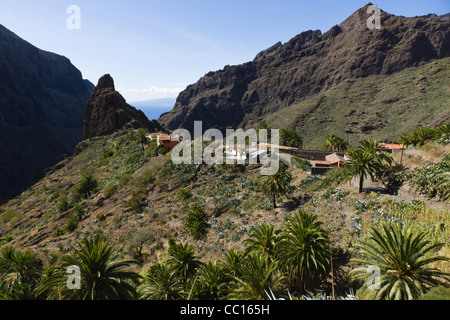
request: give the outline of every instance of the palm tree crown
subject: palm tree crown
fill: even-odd
[[[363,287],[359,290],[358,295],[363,299],[383,299],[409,300],[416,299],[431,287],[442,284],[444,280],[450,280],[449,275],[432,267],[431,264],[437,261],[449,261],[449,259],[434,254],[435,250],[443,244],[432,244],[427,240],[425,232],[414,232],[412,227],[397,223],[385,223],[380,227],[374,227],[370,230],[368,240],[359,243],[359,256],[351,261],[364,265],[351,271],[354,277],[368,280],[369,275],[367,266],[377,266],[380,272],[378,287],[372,287],[366,282]]]
[[[280,163],[280,167],[277,173],[273,175],[263,176],[260,181],[260,185],[263,192],[268,195],[272,197],[273,203],[273,207],[276,208],[276,195],[284,195],[288,194],[291,190],[291,185],[290,183],[292,179],[292,175],[287,171],[287,167],[284,164]]]
[[[322,278],[327,276],[330,267],[329,250],[329,239],[326,231],[321,227],[322,223],[318,219],[318,215],[304,211],[300,211],[287,222],[280,235],[279,250],[279,259],[284,262],[286,268],[292,279],[297,280],[298,287],[302,291],[310,289]]]
[[[52,297],[57,298],[56,294],[62,296],[59,298],[65,298],[81,300],[115,300],[132,299],[136,297],[137,293],[135,287],[140,277],[137,273],[125,269],[138,262],[131,260],[121,260],[121,255],[117,253],[117,248],[108,240],[101,236],[94,235],[89,238],[84,238],[78,244],[78,248],[73,253],[62,258],[61,264],[55,269],[53,274],[49,278],[46,284],[46,288],[53,288],[54,290]],[[70,290],[67,286],[67,268],[72,266],[77,266],[80,272],[80,290]]]

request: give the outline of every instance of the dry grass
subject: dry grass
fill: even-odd
[[[419,169],[428,164],[433,164],[442,161],[445,155],[450,153],[450,145],[443,145],[434,143],[430,143],[420,147],[413,149],[408,149],[404,151],[403,160],[403,164],[406,168],[410,170]],[[394,160],[396,163],[400,163],[401,154],[394,154]]]

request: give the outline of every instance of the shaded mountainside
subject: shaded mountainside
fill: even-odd
[[[155,120],[150,121],[143,112],[126,103],[125,99],[115,90],[114,81],[111,75],[107,74],[100,78],[89,99],[85,104],[84,115],[84,120],[83,139],[87,139],[99,136],[108,135],[120,130],[134,128],[132,129],[145,128],[152,132],[159,131],[168,131]]]
[[[380,30],[368,30],[366,22],[369,17],[366,6],[354,13],[346,20],[323,34],[319,31],[305,31],[284,44],[279,43],[257,55],[253,61],[241,65],[227,66],[221,70],[207,74],[180,94],[173,110],[161,116],[160,121],[170,129],[183,128],[193,130],[193,121],[202,119],[204,130],[213,127],[223,129],[228,127],[237,128],[247,128],[255,125],[277,111],[299,103],[310,97],[327,91],[348,80],[358,80],[374,75],[387,76],[411,67],[416,67],[426,62],[450,56],[450,24],[448,19],[434,15],[410,18],[392,15],[383,11],[381,17],[382,26]],[[361,110],[366,106],[362,104],[355,107]],[[303,114],[307,121],[309,114]],[[431,115],[427,111],[423,110],[424,114]]]
[[[69,59],[59,55],[41,50],[23,40],[7,29],[0,25],[0,179],[0,202],[12,197],[34,183],[43,176],[44,170],[60,161],[62,157],[72,154],[77,143],[81,141],[83,126],[83,105],[91,93],[93,86],[89,81],[83,79],[81,72],[72,65]]]

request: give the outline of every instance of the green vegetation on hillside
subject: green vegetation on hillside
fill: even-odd
[[[84,142],[76,155],[22,195],[0,208],[1,259],[0,264],[0,295],[6,299],[114,299],[269,299],[273,295],[280,298],[310,299],[326,296],[330,298],[420,298],[436,285],[449,286],[450,212],[442,199],[445,190],[448,155],[409,171],[394,171],[390,173],[403,183],[411,183],[418,191],[434,198],[442,206],[433,208],[423,200],[401,201],[384,192],[361,193],[349,183],[348,170],[335,168],[321,177],[306,174],[306,161],[294,158],[290,166],[282,164],[277,176],[260,177],[260,165],[174,165],[170,158],[153,141],[143,146],[134,132],[121,132],[109,137],[96,138]],[[417,238],[417,246],[410,246],[408,255],[392,251],[401,269],[387,270],[382,260],[364,255],[364,250],[374,242],[392,235],[408,243]],[[375,140],[363,140],[356,149],[367,155],[377,164],[369,173],[376,179],[385,179],[394,155],[386,155]],[[367,278],[353,270],[363,270],[368,264],[378,266],[382,272],[382,287],[390,288],[390,294],[373,295],[365,289]],[[105,287],[92,288],[88,275],[97,272],[90,260],[97,256],[117,267],[118,274],[104,270]],[[35,278],[13,283],[9,282],[16,267],[10,261],[12,247],[21,259],[17,263],[30,263]],[[75,292],[62,288],[69,275],[64,271],[69,262],[82,270],[82,291]],[[415,153],[446,149],[445,141],[441,140],[406,149],[403,164],[408,165]],[[415,262],[424,268],[411,271],[418,280],[412,284],[407,278],[397,286],[384,274],[395,272],[402,274],[404,265],[416,266]],[[442,191],[432,191],[425,181],[433,181],[432,187]],[[427,277],[430,273],[440,281],[431,281]]]
[[[425,64],[419,67],[407,69],[391,75],[374,75],[362,79],[348,80],[327,91],[318,94],[267,116],[264,121],[274,128],[286,128],[295,129],[300,132],[303,138],[305,148],[318,148],[325,137],[324,132],[332,132],[348,141],[352,145],[365,138],[371,138],[393,143],[403,132],[412,132],[418,125],[435,127],[450,121],[450,107],[449,103],[450,89],[450,61],[448,57]]]

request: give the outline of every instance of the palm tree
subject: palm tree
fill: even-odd
[[[37,290],[37,288],[44,272],[43,263],[35,254],[28,251],[23,252],[11,247],[3,249],[0,258],[0,287],[4,294],[3,294],[6,299],[20,300],[26,300],[39,299],[40,295]]]
[[[299,132],[295,130],[286,129],[282,129],[280,134],[281,144],[288,147],[298,148],[299,149],[301,148],[303,144],[303,140]]]
[[[347,148],[347,143],[344,138],[340,137],[335,134],[331,133],[326,135],[325,139],[322,143],[322,147],[326,150],[335,151],[345,151]]]
[[[266,224],[264,223],[256,227],[253,228],[250,234],[250,238],[244,240],[244,244],[246,245],[248,252],[255,252],[259,253],[263,255],[267,255],[272,261],[275,257],[276,251],[276,246],[278,239],[278,233],[275,229],[274,225]]]
[[[137,140],[141,145],[142,150],[145,150],[145,145],[147,145],[150,143],[150,139],[147,137],[147,133],[145,129],[143,128],[141,128],[137,130],[136,140],[137,138]]]
[[[430,128],[426,127],[422,127],[414,130],[412,137],[413,141],[420,146],[424,145],[426,141],[434,138],[436,131]]]
[[[364,181],[369,174],[373,179],[380,168],[379,162],[376,159],[374,154],[368,153],[360,149],[349,149],[348,151],[349,159],[344,166],[345,171],[348,176],[359,177],[359,193],[363,193]]]
[[[175,300],[180,298],[180,292],[182,289],[180,279],[173,268],[166,263],[157,263],[150,268],[143,280],[142,284],[139,289],[139,293],[140,299],[147,300]]]
[[[215,261],[210,261],[203,265],[198,269],[197,276],[194,281],[191,296],[201,300],[216,300],[221,298],[225,296],[228,290],[228,286],[231,280],[232,280],[232,276],[228,273],[225,266]]]
[[[195,274],[196,269],[200,267],[202,263],[200,262],[199,257],[195,254],[194,247],[190,245],[186,244],[174,244],[169,247],[168,251],[169,257],[168,262],[169,266],[173,267],[175,271],[181,278],[183,282],[187,282],[188,278]]]
[[[239,276],[235,278],[235,281],[233,285],[233,291],[226,297],[230,299],[251,300],[260,300],[266,298],[266,291],[276,288],[281,284],[283,277],[278,273],[277,269],[278,263],[270,260],[268,256],[263,256],[256,253],[252,253],[246,257],[245,261],[241,266],[239,270]]]
[[[237,276],[239,272],[239,269],[243,263],[245,259],[245,257],[244,253],[238,252],[235,250],[228,250],[223,259],[220,263],[228,273],[232,276]]]
[[[280,168],[276,174],[272,175],[263,176],[260,181],[260,186],[263,192],[269,196],[271,196],[273,201],[273,207],[277,209],[276,202],[276,195],[283,196],[287,194],[291,191],[291,185],[290,183],[292,179],[292,175],[287,171],[287,167],[284,164],[280,163]]]
[[[385,223],[380,226],[375,226],[369,231],[369,235],[366,241],[359,242],[358,246],[360,250],[357,257],[351,261],[363,265],[351,271],[351,275],[358,278],[367,280],[371,276],[367,269],[368,265],[378,267],[380,272],[378,288],[370,285],[366,282],[357,293],[362,299],[397,300],[409,300],[416,299],[430,288],[441,284],[450,279],[449,274],[432,267],[430,264],[440,261],[450,261],[444,257],[435,255],[435,250],[444,244],[433,244],[425,238],[427,232],[414,232],[411,226],[406,226],[399,223]]]
[[[301,291],[305,291],[314,287],[320,280],[328,275],[330,270],[329,238],[327,232],[322,228],[322,224],[318,219],[318,215],[304,211],[300,211],[295,216],[291,217],[282,230],[280,235],[279,250],[279,259],[285,266],[292,282],[297,282],[297,286]]]
[[[72,253],[62,258],[60,265],[53,270],[43,287],[45,289],[54,289],[48,298],[56,299],[61,298],[65,299],[88,300],[120,300],[133,299],[137,297],[137,293],[135,287],[138,283],[140,276],[136,273],[125,269],[137,263],[135,260],[121,260],[122,256],[117,252],[118,250],[110,241],[99,235],[94,235],[89,238],[85,237],[78,244],[78,248]],[[67,285],[67,271],[69,267],[77,267],[80,272],[80,290],[70,290]]]
[[[385,168],[391,165],[393,160],[392,156],[385,151],[384,149],[379,147],[379,141],[371,139],[367,139],[359,142],[359,146],[355,149],[349,149],[348,152],[349,160],[345,163],[344,169],[348,176],[359,177],[359,192],[362,193],[363,191],[364,180],[369,176],[374,180],[378,177]]]
[[[405,133],[403,133],[399,138],[397,142],[402,145],[406,148],[410,145],[412,145],[412,140],[411,136]],[[404,147],[401,151],[400,164],[400,168],[402,168],[403,163],[404,149]]]

